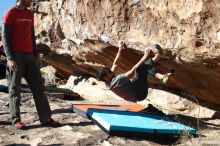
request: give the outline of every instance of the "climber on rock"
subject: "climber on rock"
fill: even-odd
[[[156,44],[152,47],[150,48],[146,48],[143,56],[136,65],[135,65],[128,71],[122,74],[117,75],[115,74],[115,70],[119,64],[120,62],[120,57],[122,53],[127,47],[124,41],[119,41],[119,47],[118,52],[115,58],[112,66],[111,69],[108,67],[101,67],[97,73],[97,79],[103,81],[108,85],[109,89],[115,93],[115,94],[128,101],[135,102],[144,100],[147,96],[148,92],[148,88],[147,75],[150,75],[157,78],[163,82],[166,85],[169,79],[169,78],[172,74],[173,73],[162,74],[157,72],[156,67],[156,65],[159,61],[162,56],[167,54],[168,50],[162,48],[160,45]],[[152,53],[155,53],[154,57],[150,57]]]

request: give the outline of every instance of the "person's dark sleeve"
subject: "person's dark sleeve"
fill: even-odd
[[[39,55],[39,53],[36,46],[36,40],[34,27],[32,27],[32,39],[33,49],[33,53],[35,57],[38,57]]]
[[[4,50],[7,60],[13,60],[13,56],[12,47],[11,49],[9,38],[10,38],[11,26],[8,24],[4,24],[3,22],[2,29],[2,41],[4,49]]]

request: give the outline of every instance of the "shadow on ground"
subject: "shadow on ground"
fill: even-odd
[[[11,122],[4,121],[0,121],[0,125],[11,125]]]
[[[73,127],[85,126],[94,125],[93,122],[81,122],[79,123],[66,123],[62,124],[61,122],[61,127],[66,126],[72,126],[70,127],[75,126]],[[23,130],[29,130],[41,128],[44,126],[41,125],[29,125],[25,126],[25,129]]]
[[[212,130],[220,130],[220,126],[219,124],[215,124],[207,122],[206,120],[213,120],[216,118],[203,118],[199,119],[197,118],[184,115],[178,114],[174,114],[176,115],[171,115],[167,116],[169,117],[173,120],[180,123],[190,126],[196,129],[197,130],[209,129]]]
[[[73,113],[72,110],[72,108],[63,108],[59,109],[56,109],[51,112],[54,114],[67,113]]]

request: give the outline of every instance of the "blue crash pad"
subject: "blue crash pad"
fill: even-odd
[[[120,111],[107,110],[93,109],[88,109],[87,114],[92,120],[106,132],[111,135],[114,135],[118,133],[125,133],[129,132],[134,133],[148,134],[169,135],[181,135],[184,133],[195,134],[196,130],[194,129],[179,123],[175,122],[171,120],[167,117],[150,114],[138,112]]]

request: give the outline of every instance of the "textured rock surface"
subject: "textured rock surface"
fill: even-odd
[[[41,42],[47,44],[56,49],[55,51],[62,54],[69,54],[69,57],[63,60],[67,68],[62,68],[59,70],[65,70],[66,75],[74,73],[75,70],[68,66],[77,64],[81,68],[80,71],[90,75],[94,75],[96,68],[101,64],[110,66],[115,56],[117,50],[116,46],[119,39],[123,39],[127,41],[130,49],[124,54],[121,66],[117,72],[120,73],[129,69],[140,58],[145,46],[154,43],[159,43],[173,52],[168,58],[164,58],[158,67],[160,71],[165,72],[175,68],[176,72],[169,84],[170,87],[185,90],[200,98],[211,102],[220,104],[220,66],[219,62],[220,58],[220,23],[219,19],[220,15],[220,1],[216,0],[187,0],[183,1],[171,0],[123,0],[119,1],[115,0],[59,0],[55,1],[35,0],[34,6],[36,13],[36,34]],[[155,84],[157,80],[151,79]],[[102,42],[109,42],[103,45]],[[76,61],[71,61],[72,57]],[[63,59],[59,59],[60,64]]]

